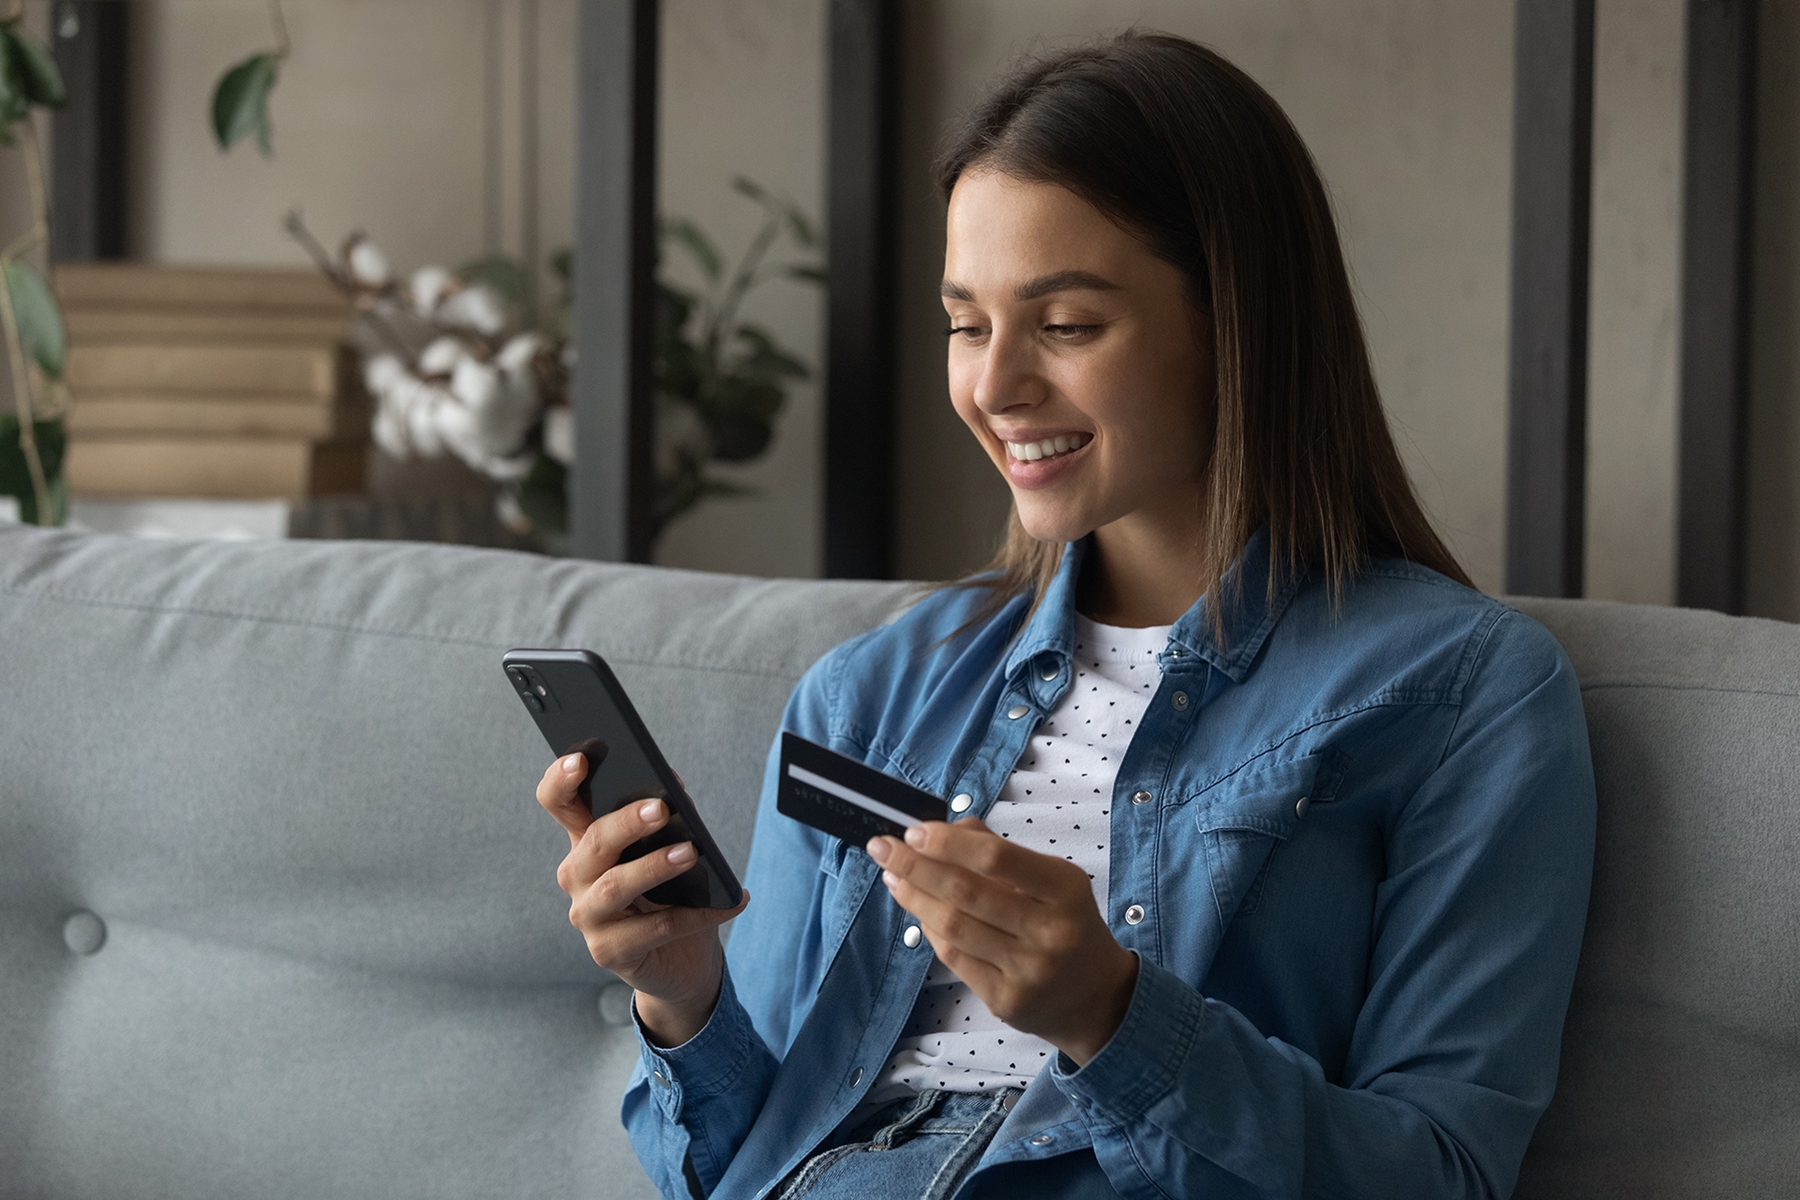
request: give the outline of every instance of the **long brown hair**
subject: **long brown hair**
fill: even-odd
[[[1217,420],[1198,521],[1209,556],[1200,584],[1215,599],[1225,575],[1255,531],[1266,523],[1270,537],[1269,596],[1302,569],[1320,572],[1335,602],[1370,555],[1408,559],[1472,587],[1418,505],[1386,424],[1328,199],[1310,153],[1278,104],[1248,76],[1209,48],[1174,36],[1133,32],[1050,55],[1016,68],[968,117],[940,156],[936,175],[946,201],[962,173],[976,165],[1022,179],[1059,185],[1083,198],[1184,274],[1193,304],[1212,321]],[[1004,543],[988,569],[955,585],[992,589],[977,622],[1024,593],[1040,600],[1057,570],[1063,547],[1028,535],[1014,507]],[[1215,631],[1221,631],[1221,607],[1209,605]]]

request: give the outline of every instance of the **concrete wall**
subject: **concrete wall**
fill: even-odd
[[[352,229],[365,228],[399,268],[457,263],[493,250],[542,258],[570,243],[572,230],[576,0],[285,0],[293,48],[271,101],[276,155],[265,160],[248,144],[222,156],[210,137],[207,115],[211,87],[226,67],[272,42],[264,0],[140,0],[134,13],[132,128],[133,243],[136,256],[165,262],[302,264],[307,259],[278,227],[283,213],[296,206],[328,245]],[[822,209],[824,0],[664,0],[661,185],[663,210],[696,217],[732,253],[753,233],[758,210],[729,190],[732,176],[743,173],[790,195],[815,215]],[[666,563],[774,575],[813,575],[820,569],[820,425],[817,387],[793,388],[772,449],[762,461],[728,473],[756,495],[710,502],[669,529],[659,556]],[[822,301],[814,289],[777,281],[753,296],[745,310],[808,361],[820,363]]]

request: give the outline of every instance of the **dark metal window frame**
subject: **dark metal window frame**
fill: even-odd
[[[1572,597],[1583,594],[1587,433],[1587,377],[1594,45],[1594,0],[1518,0],[1516,8],[1514,169],[1506,586],[1512,593]],[[1676,603],[1734,613],[1744,610],[1752,206],[1754,189],[1756,0],[1688,0],[1685,79]]]

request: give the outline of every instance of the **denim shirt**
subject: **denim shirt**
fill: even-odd
[[[1111,810],[1109,929],[1140,965],[1123,1024],[1084,1067],[1056,1055],[1015,1105],[960,1194],[1176,1196],[1507,1196],[1556,1079],[1560,1037],[1583,931],[1593,857],[1595,798],[1583,710],[1571,664],[1546,630],[1518,612],[1407,561],[1374,560],[1339,597],[1307,577],[1267,595],[1268,539],[1257,535],[1226,584],[1222,638],[1199,603],[1176,623],[1159,661],[1163,678],[1120,765]],[[706,1027],[681,1047],[642,1046],[622,1109],[634,1150],[665,1196],[762,1197],[858,1106],[908,1019],[934,951],[903,936],[913,920],[891,899],[866,853],[777,814],[771,751],[745,882],[753,901],[734,924],[722,992]],[[1075,585],[1086,543],[1072,544],[1037,611],[1020,597],[990,620],[958,634],[983,596],[963,589],[935,592],[895,622],[837,647],[810,670],[789,701],[782,726],[941,796],[969,793],[976,818],[996,799],[1035,727],[1071,685]]]

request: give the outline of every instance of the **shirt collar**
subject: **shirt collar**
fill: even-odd
[[[1204,596],[1171,627],[1169,651],[1200,658],[1240,684],[1252,668],[1264,643],[1290,604],[1303,581],[1297,572],[1271,598],[1266,591],[1271,551],[1266,526],[1253,534],[1239,557],[1225,575],[1220,590],[1225,599],[1222,639],[1215,634]],[[1047,654],[1066,664],[1072,653],[1076,589],[1082,564],[1093,540],[1090,536],[1066,545],[1058,568],[1042,601],[1021,632],[1005,665],[1009,679],[1033,660]]]

